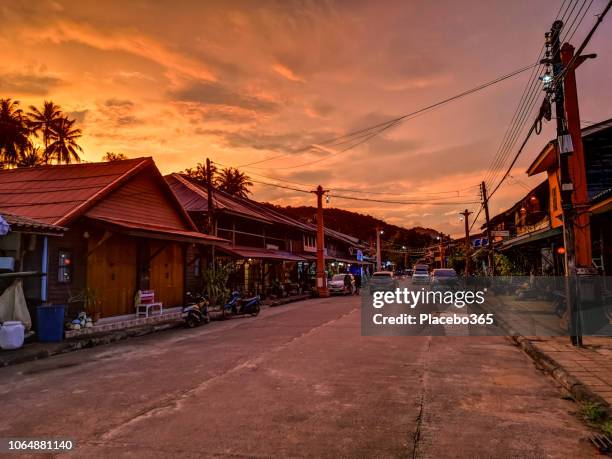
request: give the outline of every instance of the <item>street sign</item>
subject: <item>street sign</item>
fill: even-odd
[[[362,250],[357,250],[357,254],[356,255],[357,261],[361,262],[362,260],[363,262],[363,254]]]
[[[491,236],[494,237],[504,237],[508,238],[510,236],[510,232],[507,230],[492,230],[491,232]]]

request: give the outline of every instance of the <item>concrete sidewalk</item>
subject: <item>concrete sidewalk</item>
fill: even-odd
[[[184,321],[180,319],[152,324],[93,334],[69,339],[56,343],[46,343],[36,342],[27,344],[16,350],[0,350],[0,368],[8,366],[46,358],[52,356],[111,343],[156,332],[178,327],[183,325]],[[278,306],[308,299],[311,295],[305,294],[278,299],[263,301],[262,308]],[[213,311],[211,315],[214,321],[222,318],[221,313]]]
[[[539,366],[550,374],[578,401],[583,403],[598,404],[608,412],[608,416],[612,416],[612,337],[583,337],[584,346],[580,348],[572,346],[569,337],[560,335],[566,334],[561,327],[561,320],[554,312],[554,306],[550,302],[534,300],[518,300],[510,296],[496,296],[488,307],[494,314],[498,326],[506,332],[516,344],[522,348]]]

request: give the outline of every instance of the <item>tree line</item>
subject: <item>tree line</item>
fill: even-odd
[[[253,186],[251,178],[244,173],[235,168],[229,167],[220,170],[211,162],[212,186],[216,189],[220,190],[234,196],[243,198],[247,198],[251,192],[249,188]],[[185,169],[182,173],[203,186],[207,186],[208,182],[206,165],[202,163],[198,163],[195,167]]]
[[[0,100],[0,168],[9,167],[30,167],[46,164],[56,164],[80,162],[80,154],[83,150],[77,142],[82,134],[81,130],[75,126],[76,120],[70,118],[63,113],[60,107],[51,101],[45,101],[41,107],[30,106],[28,112],[22,111],[19,101],[6,98]]]
[[[42,107],[30,106],[27,112],[22,109],[19,101],[8,98],[0,99],[0,168],[25,167],[32,167],[49,164],[67,164],[81,161],[80,155],[83,151],[78,142],[83,132],[75,126],[76,120],[70,118],[63,113],[60,106],[51,101],[44,101]],[[219,170],[212,164],[212,184],[215,188],[235,196],[247,198],[253,183],[247,175],[235,168],[226,168]],[[185,169],[182,173],[205,186],[207,183],[206,166],[199,162],[195,167]],[[102,158],[103,161],[115,161],[128,159],[124,153],[107,152]]]

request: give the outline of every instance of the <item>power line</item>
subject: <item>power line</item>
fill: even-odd
[[[361,201],[392,204],[413,205],[447,205],[472,204],[478,201],[455,202],[420,200],[387,200],[366,198],[334,194],[332,198]],[[298,192],[311,194],[311,191],[267,182],[252,180],[254,182],[262,185],[280,188]]]
[[[474,185],[467,187],[454,190],[449,190],[434,192],[426,192],[426,191],[415,193],[382,192],[378,191],[360,190],[352,189],[338,188],[331,186],[324,186],[331,191],[336,191],[363,194],[382,195],[405,196],[415,196],[420,197],[430,195],[442,195],[447,194],[455,196],[449,196],[449,198],[460,197],[461,193],[465,191],[477,188],[479,185]],[[307,183],[292,181],[276,177],[269,176],[253,172],[248,169],[242,169],[252,175],[270,180],[306,187],[316,187],[316,185]],[[213,161],[214,164],[224,167],[234,167],[229,165]]]
[[[451,102],[472,94],[505,80],[511,78],[532,68],[539,65],[539,63],[533,63],[525,66],[487,82],[465,91],[409,113],[381,123],[331,139],[307,146],[295,151],[302,152],[316,149],[316,145],[329,145],[335,142],[339,144],[346,143],[357,140],[354,144],[350,144],[349,146],[332,154],[335,155],[345,152],[359,145],[402,122],[420,115]],[[284,154],[258,161],[241,165],[237,167],[245,167],[293,155],[291,154]],[[283,169],[296,168],[326,160],[330,157],[329,156],[316,161],[278,169]]]

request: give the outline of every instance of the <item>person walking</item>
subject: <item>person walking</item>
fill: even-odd
[[[358,295],[360,294],[361,282],[361,274],[362,273],[358,272],[354,275],[355,283],[355,294]]]

